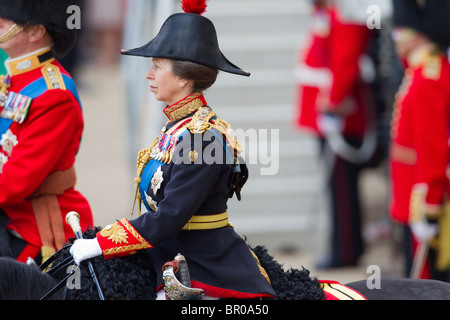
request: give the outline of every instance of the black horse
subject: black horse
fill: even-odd
[[[86,262],[82,262],[79,268],[75,265],[69,251],[71,244],[69,243],[49,260],[51,267],[44,265],[40,269],[17,262],[9,258],[0,258],[0,300],[24,300],[28,299],[35,300],[42,298],[76,300],[98,300],[99,296],[95,285]],[[91,259],[101,288],[105,299],[110,300],[151,300],[155,299],[156,274],[151,263],[144,252],[138,252],[137,254],[125,257],[106,260],[102,257]],[[286,271],[274,258],[270,256],[264,247],[257,247],[252,249],[258,257],[262,266],[267,271],[278,300],[322,300],[326,297],[317,278],[311,278],[308,269],[290,269]],[[369,300],[443,300],[450,299],[450,283],[429,280],[395,279],[381,279],[381,288],[370,290],[367,285],[366,281],[353,282],[345,285],[360,293]],[[92,238],[98,230],[93,228],[85,231],[84,238]],[[42,268],[46,268],[46,272],[42,272]]]

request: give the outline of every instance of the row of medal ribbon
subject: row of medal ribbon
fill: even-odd
[[[4,104],[4,107],[0,114],[0,117],[7,119],[11,119],[15,122],[22,123],[25,119],[32,101],[32,98],[18,93],[13,92],[9,92]]]
[[[179,135],[172,135],[164,133],[161,133],[158,139],[158,141],[152,149],[151,158],[165,163],[167,164],[170,163],[172,154],[175,149],[177,143],[179,139]]]

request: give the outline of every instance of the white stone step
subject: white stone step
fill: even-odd
[[[221,49],[224,53],[237,52],[250,52],[256,55],[263,51],[267,51],[271,52],[276,51],[292,51],[297,49],[299,42],[300,44],[305,37],[300,34],[296,33],[291,30],[283,34],[275,33],[268,34],[264,33],[247,34],[249,33],[234,35],[236,34],[228,34],[222,35],[219,39],[219,44]],[[274,57],[275,60],[278,57]]]
[[[241,87],[265,87],[269,86],[274,88],[281,86],[293,86],[295,78],[293,69],[279,69],[261,68],[256,70],[251,70],[251,77],[238,77],[235,75],[224,73],[220,73],[214,87],[220,89],[220,88]]]
[[[293,106],[287,104],[282,105],[241,105],[219,106],[214,106],[214,110],[220,117],[233,124],[233,127],[239,126],[240,123],[244,122],[249,119],[253,119],[256,121],[260,121],[264,122],[271,121],[290,121],[293,111]],[[208,101],[208,96],[206,96],[206,97]]]
[[[321,223],[323,214],[319,213],[314,217],[303,215],[285,215],[277,213],[273,216],[253,217],[233,217],[230,213],[230,221],[235,227],[237,232],[242,234],[263,233],[273,233],[274,231],[282,233],[285,232],[309,232],[313,229],[323,228],[323,224]]]
[[[319,176],[292,176],[288,177],[266,176],[255,176],[246,183],[246,194],[251,195],[256,195],[264,197],[270,197],[276,194],[295,196],[299,194],[310,194],[321,190],[323,184]]]

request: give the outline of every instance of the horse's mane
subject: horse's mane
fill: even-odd
[[[47,292],[56,285],[56,281],[48,275],[44,274],[38,269],[35,267],[18,262],[12,258],[0,257],[0,278],[2,279],[0,282],[0,300],[38,300]],[[57,300],[60,295],[56,295],[52,297]]]
[[[106,300],[152,300],[156,298],[155,288],[156,284],[156,273],[150,260],[145,252],[137,252],[136,254],[128,256],[106,260],[101,256],[91,259],[92,264]],[[80,289],[66,290],[64,298],[68,300],[98,300],[99,296],[86,262],[84,260],[80,265]],[[60,263],[70,256],[69,250],[61,250],[56,254],[56,258],[51,267],[56,269]],[[98,227],[89,227],[82,236],[86,239],[94,238],[96,233],[101,229]],[[66,270],[68,266],[64,265],[64,268],[52,276],[59,281],[67,274]],[[75,239],[70,239],[71,242]]]
[[[156,273],[151,262],[145,252],[138,252],[137,254],[125,257],[107,260],[101,256],[91,260],[104,295],[106,299],[119,300],[127,299],[132,300],[151,300],[155,298]],[[0,300],[16,299],[14,300],[40,299],[68,275],[68,267],[75,265],[69,251],[70,242],[65,247],[56,253],[53,258],[51,267],[44,273],[39,269],[16,261],[10,258],[0,258]],[[283,300],[319,300],[324,298],[324,293],[316,279],[309,276],[309,271],[303,268],[303,270],[291,269],[287,271],[268,253],[266,248],[260,246],[253,249],[261,264],[268,273],[278,299]],[[64,285],[50,298],[54,299],[87,300],[99,299],[97,291],[87,266],[86,262],[82,262],[79,271],[80,287],[74,289]],[[89,228],[84,234],[84,238],[93,238],[100,228]]]
[[[262,266],[267,273],[271,281],[271,284],[275,291],[279,300],[323,300],[325,296],[324,292],[316,278],[311,278],[309,270],[308,270],[303,267],[302,270],[292,268],[286,271],[281,264],[276,261],[268,252],[266,248],[262,246],[258,246],[252,249],[257,256]]]

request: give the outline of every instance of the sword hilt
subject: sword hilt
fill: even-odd
[[[187,263],[187,262],[184,256],[180,254],[178,254],[175,258],[175,260],[179,262],[180,279],[182,284],[185,286],[190,288],[191,286],[191,282],[189,270]]]

